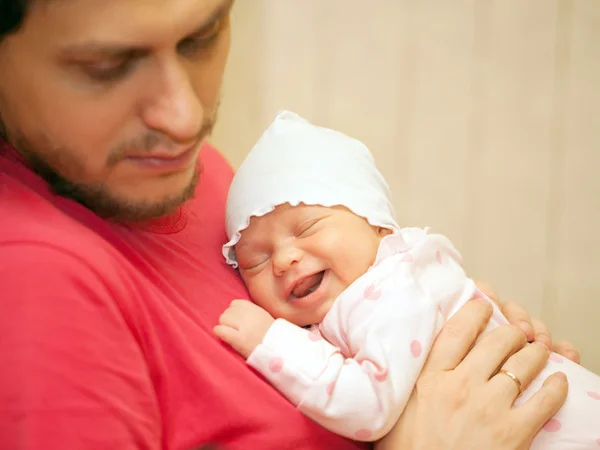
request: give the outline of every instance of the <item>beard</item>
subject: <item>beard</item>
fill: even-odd
[[[179,194],[164,197],[156,202],[142,201],[135,202],[110,194],[102,183],[75,183],[62,176],[59,172],[55,170],[45,161],[34,153],[21,153],[23,147],[19,146],[18,151],[26,157],[29,167],[46,181],[54,194],[63,197],[68,198],[82,205],[100,217],[117,222],[143,222],[170,214],[187,201],[193,198],[201,170],[196,166],[188,184]]]
[[[111,194],[103,182],[75,182],[62,175],[58,167],[66,167],[67,162],[60,155],[71,154],[67,150],[54,147],[50,153],[41,148],[37,148],[23,135],[16,132],[7,133],[0,120],[0,128],[3,138],[12,145],[26,160],[30,168],[47,182],[52,192],[59,196],[71,199],[103,218],[118,222],[142,222],[161,217],[171,213],[184,203],[193,198],[201,171],[200,164],[196,164],[188,183],[179,193],[166,196],[153,201],[134,201]],[[160,145],[173,145],[169,138],[156,131],[150,131],[144,137],[121,146],[114,150],[108,158],[109,165],[118,163],[129,151],[135,150],[136,154],[145,153],[151,153],[154,148]],[[195,139],[195,144],[199,145],[212,131],[216,118],[216,109],[209,119],[204,122]]]

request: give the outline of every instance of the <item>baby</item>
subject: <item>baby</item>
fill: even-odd
[[[234,178],[228,198],[226,225],[229,241],[222,249],[228,263],[237,267],[254,303],[236,299],[223,314],[214,332],[238,352],[301,411],[331,431],[355,440],[375,441],[387,434],[401,415],[434,340],[446,320],[473,296],[485,297],[464,272],[459,254],[447,238],[420,228],[401,228],[396,221],[387,185],[365,145],[338,132],[313,125],[292,112],[281,112],[247,157]],[[559,370],[567,374],[570,384],[569,397],[561,410],[535,439],[532,449],[598,449],[600,441],[600,377],[553,353],[546,368],[516,402],[527,400],[548,375]],[[488,329],[508,323],[494,304],[494,314]],[[507,369],[495,377],[509,377],[515,384],[515,395],[521,388],[519,379]]]

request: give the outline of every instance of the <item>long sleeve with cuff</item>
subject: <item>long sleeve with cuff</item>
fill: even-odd
[[[448,239],[419,229],[405,229],[383,239],[374,266],[343,293],[318,328],[320,334],[302,329],[282,320],[277,320],[248,361],[305,414],[332,431],[357,440],[374,441],[386,435],[402,413],[433,342],[443,323],[476,294],[485,297],[465,274],[460,262],[460,257]],[[559,370],[566,374],[569,381],[569,393],[563,408],[536,434],[531,450],[597,449],[600,442],[600,377],[581,366],[552,353],[546,366],[515,402],[516,407],[528,400],[542,385],[547,377]],[[493,302],[494,312],[486,331],[508,322]]]
[[[262,373],[268,380],[306,415],[334,432],[356,440],[374,441],[386,435],[401,415],[435,337],[444,321],[442,312],[472,296],[475,286],[466,276],[459,262],[457,253],[447,239],[439,235],[429,235],[421,229],[406,229],[399,233],[385,237],[381,244],[376,261],[372,268],[342,293],[318,329],[310,332],[279,318],[270,329],[262,342],[249,357],[248,363]]]

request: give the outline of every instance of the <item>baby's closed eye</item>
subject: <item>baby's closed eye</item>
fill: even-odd
[[[317,218],[319,219],[314,219],[303,223],[299,226],[296,232],[296,237],[306,237],[312,235],[316,230],[315,224],[316,225],[320,222],[321,218]]]
[[[255,271],[259,269],[269,260],[269,255],[259,255],[245,256],[238,258],[239,270],[247,272],[250,271]]]

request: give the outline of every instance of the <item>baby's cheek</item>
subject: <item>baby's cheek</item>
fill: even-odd
[[[255,277],[245,279],[246,286],[250,295],[252,301],[258,305],[266,309],[263,305],[269,296],[268,288],[260,280]]]
[[[313,244],[318,249],[322,256],[328,259],[334,259],[339,255],[346,254],[351,245],[345,237],[344,233],[337,232],[331,230],[326,233],[322,233],[319,237]]]
[[[351,284],[368,271],[375,261],[376,253],[377,252],[365,246],[357,243],[356,247],[351,249],[346,249],[340,252],[338,256],[336,265],[340,276],[346,285]]]
[[[256,277],[250,280],[246,284],[252,301],[275,317],[280,317],[284,313],[281,309],[285,306],[284,303],[274,288],[271,281],[262,277]]]

